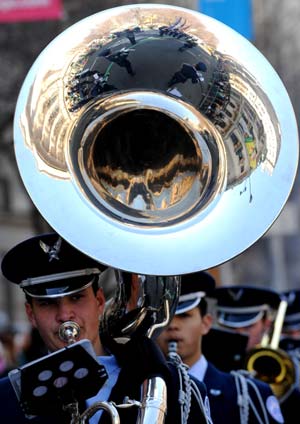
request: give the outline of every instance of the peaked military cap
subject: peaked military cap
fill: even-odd
[[[91,285],[97,276],[108,268],[76,249],[55,233],[37,235],[20,243],[7,252],[3,259],[1,266],[3,275],[11,282],[19,285],[28,296],[41,298],[46,297],[58,297],[77,292]]]
[[[213,295],[217,302],[216,306],[217,314],[217,322],[222,325],[232,328],[236,328],[248,326],[253,324],[263,317],[267,313],[278,308],[281,298],[280,294],[271,289],[250,286],[239,285],[235,286],[227,286],[217,287]]]
[[[288,291],[287,291],[283,293],[283,294],[286,299],[288,303],[288,304],[285,317],[283,326],[283,330],[286,331],[299,330],[300,328],[300,289],[296,289]]]
[[[178,303],[175,314],[180,314],[188,311],[198,306],[200,302],[203,297],[208,296],[214,291],[215,287],[215,280],[213,276],[207,272],[203,271],[198,271],[200,272],[196,272],[182,275],[181,280],[181,286],[180,295]]]

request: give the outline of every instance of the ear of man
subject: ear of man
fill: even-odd
[[[211,314],[207,314],[202,317],[202,335],[206,335],[210,330],[212,326],[213,322],[213,318]]]
[[[32,304],[28,302],[26,302],[25,305],[25,311],[28,319],[31,325],[35,328],[37,327],[35,317],[33,311]]]

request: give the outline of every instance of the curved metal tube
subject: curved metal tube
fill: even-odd
[[[142,392],[141,396],[142,402],[141,406],[139,409],[139,413],[137,421],[138,424],[152,423],[163,424],[165,420],[165,418],[167,407],[167,389],[165,381],[160,377],[154,377],[149,379],[145,380],[142,386]]]
[[[157,336],[162,329],[167,324],[174,314],[177,306],[180,288],[180,276],[154,276],[117,272],[117,285],[113,297],[107,302],[103,316],[100,323],[100,332],[102,340],[109,338],[117,340],[127,340],[137,333],[145,335],[152,338]]]
[[[80,417],[80,419],[79,424],[84,424],[88,423],[89,419],[98,411],[102,409],[108,413],[111,419],[112,424],[120,424],[120,420],[118,412],[116,408],[111,402],[102,401],[100,402],[96,402],[87,409]]]

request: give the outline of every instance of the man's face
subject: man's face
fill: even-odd
[[[157,337],[157,342],[165,355],[167,356],[168,352],[168,343],[171,341],[177,341],[177,352],[180,356],[183,362],[189,366],[193,365],[199,358],[201,354],[201,346],[202,336],[208,333],[211,326],[212,319],[211,315],[208,314],[203,317],[201,317],[199,309],[196,307],[188,311],[179,315],[175,315],[168,327]]]
[[[94,347],[96,354],[103,354],[99,334],[99,318],[103,312],[105,301],[102,289],[99,289],[95,295],[91,286],[72,295],[55,298],[48,298],[42,299],[32,298],[32,304],[26,303],[26,312],[29,320],[34,327],[37,328],[42,338],[48,349],[52,352],[62,348],[67,344],[59,339],[59,328],[62,323],[68,321],[75,321],[80,327],[80,335],[79,339],[89,339]]]
[[[269,321],[266,319],[261,319],[249,326],[237,328],[233,330],[241,334],[246,334],[248,337],[248,341],[246,349],[248,351],[253,348],[257,345],[261,343],[263,335],[265,334],[265,332],[269,330],[270,324],[269,326]]]

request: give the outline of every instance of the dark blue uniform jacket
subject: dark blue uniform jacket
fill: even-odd
[[[235,424],[240,424],[241,420],[240,415],[240,408],[238,404],[238,394],[234,376],[230,373],[226,373],[216,368],[212,363],[208,362],[208,367],[204,377],[204,382],[206,386],[210,403],[212,420],[214,424],[222,424],[226,423]],[[251,384],[247,383],[248,397],[253,406],[249,408],[248,424],[256,424],[259,422],[254,413],[253,407],[262,419],[262,423],[266,422],[263,418],[263,412],[262,407],[265,408],[270,424],[284,423],[282,416],[279,403],[273,394],[269,385],[247,376],[247,380],[254,382],[259,392],[259,396]]]

